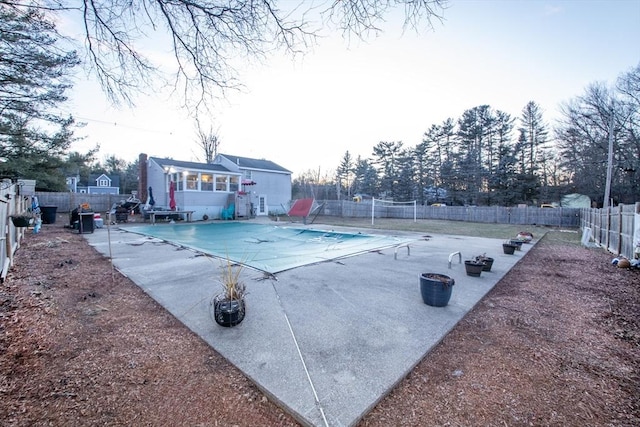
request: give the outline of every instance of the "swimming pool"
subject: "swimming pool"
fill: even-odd
[[[235,262],[244,264],[252,268],[270,273],[276,273],[302,266],[352,256],[371,251],[407,244],[410,239],[379,235],[326,231],[315,229],[236,222],[223,223],[169,224],[127,227],[125,230],[150,236],[221,258],[227,258]]]

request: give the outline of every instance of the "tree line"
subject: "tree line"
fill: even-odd
[[[613,88],[599,82],[589,85],[582,94],[560,105],[560,120],[552,126],[545,121],[542,108],[533,101],[527,102],[518,118],[488,105],[481,105],[465,110],[458,119],[449,118],[438,124],[431,125],[423,134],[422,141],[414,146],[405,146],[402,141],[382,141],[374,145],[370,158],[354,157],[347,149],[333,175],[321,177],[319,171],[308,171],[294,181],[294,191],[298,196],[309,195],[325,199],[350,199],[355,195],[403,201],[417,200],[420,204],[445,203],[455,205],[494,205],[511,206],[519,204],[534,205],[559,201],[563,195],[574,193],[585,194],[601,207],[604,203],[607,180],[610,185],[606,204],[631,203],[640,200],[640,65],[620,75]]]
[[[221,144],[212,129],[207,132],[197,113],[209,97],[221,96],[236,84],[236,73],[230,63],[217,60],[234,51],[257,57],[267,54],[275,43],[295,55],[322,33],[307,18],[318,10],[325,29],[337,29],[359,37],[378,32],[386,14],[395,8],[404,7],[407,26],[416,27],[421,19],[430,29],[432,19],[441,19],[446,0],[399,0],[388,2],[352,0],[328,2],[325,9],[314,6],[300,16],[278,8],[278,1],[212,3],[201,0],[173,3],[169,9],[161,2],[60,1],[56,0],[26,3],[0,0],[0,175],[6,179],[36,179],[39,191],[66,191],[65,177],[78,176],[85,181],[91,173],[119,174],[123,194],[136,189],[137,162],[128,163],[111,155],[100,163],[96,158],[99,146],[85,153],[69,152],[77,125],[73,117],[59,112],[72,85],[75,67],[83,65],[102,82],[106,95],[115,101],[130,102],[142,84],[163,71],[147,60],[138,48],[148,29],[167,28],[174,52],[176,92],[193,101],[200,145],[208,162]],[[640,200],[639,180],[640,144],[639,139],[640,65],[621,75],[613,88],[597,82],[587,87],[584,93],[561,105],[561,119],[552,126],[545,122],[542,109],[533,101],[526,104],[518,118],[485,104],[468,109],[458,118],[431,125],[413,148],[400,141],[379,141],[368,158],[354,158],[347,150],[333,174],[321,176],[320,171],[304,173],[295,179],[293,199],[311,192],[317,198],[349,198],[356,194],[425,203],[442,202],[457,204],[508,205],[557,201],[561,195],[574,192],[585,194],[602,204],[606,193],[609,201],[627,203]],[[79,20],[84,30],[85,56],[78,53],[69,39],[59,34],[55,24],[63,14]],[[195,96],[186,86],[200,92]],[[137,13],[143,5],[146,13]]]

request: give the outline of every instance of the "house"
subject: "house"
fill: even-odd
[[[145,154],[140,154],[139,161],[140,168],[139,187],[138,191],[143,202],[148,201],[148,189],[151,188],[155,206],[169,207],[169,183],[174,182],[174,197],[178,210],[192,210],[194,219],[208,218],[219,219],[223,211],[233,204],[235,209],[233,217],[249,217],[253,215],[266,215],[274,211],[283,212],[291,199],[291,172],[271,161],[223,154],[217,154],[212,163],[201,163],[154,157],[149,157]]]
[[[71,176],[66,178],[67,187],[70,192],[93,194],[113,194],[117,195],[120,194],[119,185],[119,176],[111,176],[103,173],[101,174],[93,174],[89,176],[88,183],[84,184],[81,183],[79,176]]]

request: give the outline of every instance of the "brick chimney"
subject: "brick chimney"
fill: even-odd
[[[141,153],[139,156],[138,187],[138,197],[141,202],[145,203],[148,196],[147,192],[148,184],[147,172],[148,168],[148,162],[146,153]]]

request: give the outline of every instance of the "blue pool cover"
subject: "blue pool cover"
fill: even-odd
[[[410,239],[379,235],[340,232],[236,222],[224,223],[180,224],[169,224],[129,227],[125,230],[150,236],[221,258],[244,264],[252,268],[270,273],[276,273],[302,266],[351,256],[409,243]]]

